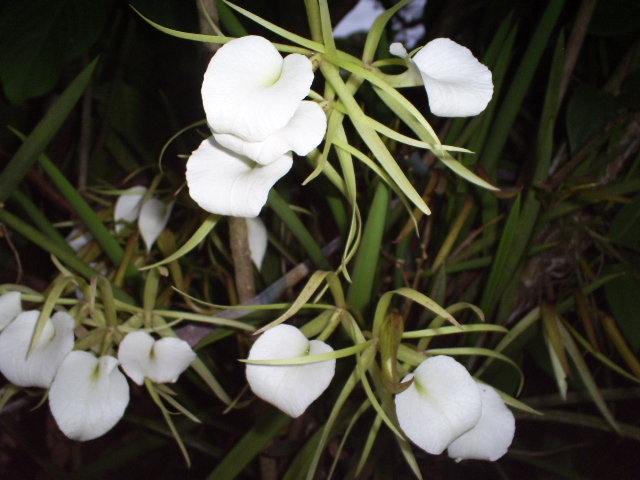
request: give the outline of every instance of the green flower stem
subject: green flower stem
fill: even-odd
[[[114,265],[119,265],[122,260],[123,254],[123,250],[113,236],[93,210],[86,202],[74,187],[51,161],[43,154],[39,159],[40,164],[53,182],[64,196],[71,204],[87,228],[91,233],[104,252]],[[130,264],[127,268],[127,277],[136,277],[139,275],[134,266]]]
[[[97,57],[75,78],[34,129],[27,139],[18,150],[0,176],[0,204],[6,201],[42,153],[61,126],[83,93],[90,80],[97,63]]]
[[[95,276],[100,274],[77,258],[73,253],[69,253],[66,248],[60,246],[56,243],[52,242],[50,238],[29,225],[2,208],[0,208],[0,222],[4,223],[24,236],[41,248],[55,256],[88,280]],[[133,299],[125,292],[118,288],[114,288],[114,295],[120,300],[127,303],[134,303]]]
[[[305,6],[309,23],[311,34],[312,39],[317,43],[324,44],[323,40],[321,15],[318,0],[305,0]]]
[[[71,247],[57,229],[53,227],[48,219],[41,211],[31,200],[28,196],[21,191],[17,189],[11,194],[11,200],[15,201],[25,212],[36,226],[55,243],[64,248],[70,253],[74,253]]]

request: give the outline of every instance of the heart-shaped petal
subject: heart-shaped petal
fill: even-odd
[[[286,125],[294,114],[300,102],[309,92],[313,77],[312,63],[308,58],[299,54],[288,55],[284,60],[274,46],[267,40],[258,36],[246,36],[229,42],[218,50],[212,59],[205,74],[202,89],[202,97],[208,123],[214,133],[228,133],[250,142],[260,142]]]
[[[21,296],[20,292],[14,292],[8,292],[0,296],[0,332],[19,315],[23,312],[21,304]]]
[[[274,162],[266,166],[261,166],[243,156],[238,155],[222,147],[211,137],[203,142],[197,150],[193,152],[187,164],[186,176],[190,195],[202,208],[212,213],[241,217],[256,217],[266,202],[269,191],[275,183],[279,179],[289,171],[292,165],[292,159],[291,154],[284,155]]]
[[[261,219],[257,218],[246,218],[247,227],[248,241],[252,260],[257,269],[260,270],[266,251],[268,243],[268,237],[267,230]]]
[[[395,397],[396,410],[400,426],[409,439],[421,448],[431,454],[440,454],[457,438],[475,426],[479,421],[482,409],[481,404],[480,393],[475,381],[463,366],[450,357],[444,356],[436,356],[423,361],[414,372],[403,379],[403,383],[413,377],[414,381],[409,388]]]
[[[316,363],[286,366],[264,365],[254,365],[248,364],[246,370],[247,379],[254,393],[264,400],[274,405],[292,417],[296,418],[302,414],[312,402],[318,398],[328,386],[335,374],[335,359]],[[324,342],[316,340],[309,341],[300,330],[290,325],[281,324],[268,330],[260,336],[251,349],[248,358],[250,360],[264,360],[283,359],[332,352],[332,348]]]
[[[34,350],[27,357],[40,313],[36,311],[26,311],[17,316],[0,334],[0,370],[9,381],[18,386],[49,388],[61,362],[73,348],[74,338],[73,330],[75,322],[71,316],[64,312],[57,312],[52,318],[47,321]]]
[[[151,335],[145,332],[138,331],[127,334],[121,343],[118,350],[118,358],[126,374],[136,383],[142,386],[145,377],[157,383],[174,383],[180,375],[195,360],[196,355],[187,342],[178,338],[166,337],[156,341]]]
[[[493,94],[492,76],[490,70],[478,61],[468,49],[446,38],[438,38],[428,43],[411,59],[419,69],[426,88],[431,110],[434,115],[446,117],[464,117],[477,115],[483,111],[491,99]]]
[[[125,226],[125,223],[133,223],[138,219],[140,212],[142,200],[147,190],[147,188],[143,186],[133,186],[125,191],[117,200],[114,209],[114,220],[116,224],[115,228],[118,234]]]
[[[90,440],[101,436],[110,430],[122,417],[129,402],[129,387],[125,377],[118,369],[118,360],[110,356],[104,356],[99,359],[85,351],[72,351],[62,362],[49,391],[49,402],[51,411],[61,431],[70,439],[81,441]]]
[[[473,459],[494,461],[500,458],[505,454],[513,439],[515,431],[515,419],[512,413],[496,391],[490,386],[478,383],[482,405],[482,413],[477,425],[454,441],[448,448],[448,455],[458,461],[465,459]]]
[[[303,101],[299,105],[294,115],[284,127],[276,131],[261,142],[248,142],[232,134],[213,134],[220,145],[236,153],[241,154],[262,165],[268,165],[280,158],[289,151],[293,151],[299,155],[306,155],[319,145],[323,138],[327,127],[326,115],[322,109],[317,103],[309,101]]]
[[[147,252],[150,252],[151,248],[164,229],[169,219],[173,206],[173,202],[166,204],[155,197],[151,197],[144,203],[140,209],[138,221],[139,230],[147,248]]]

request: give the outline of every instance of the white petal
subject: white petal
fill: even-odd
[[[0,332],[22,312],[21,301],[21,296],[20,292],[9,292],[0,296]]]
[[[75,322],[71,316],[64,312],[57,312],[52,318],[47,321],[34,351],[27,357],[40,312],[36,311],[28,311],[20,314],[0,333],[0,370],[9,381],[18,386],[49,388],[60,364],[73,347],[74,339],[73,331]]]
[[[87,231],[82,230],[76,227],[67,235],[66,240],[70,247],[76,252],[78,251],[90,242],[93,238],[91,234]],[[116,225],[116,229],[118,228]]]
[[[145,376],[157,383],[174,383],[180,375],[195,360],[196,355],[187,342],[176,338],[166,337],[156,341],[149,333],[137,331],[127,334],[121,343],[118,350],[118,358],[126,374],[138,385],[143,385]]]
[[[410,440],[427,452],[433,454],[440,454],[458,437],[472,428],[477,424],[481,414],[481,403],[479,390],[474,380],[463,366],[450,357],[444,356],[435,356],[424,361],[416,369],[412,375],[408,375],[403,381],[408,381],[413,375],[414,381],[409,388],[395,397],[396,410],[400,426]]]
[[[135,186],[128,189],[120,196],[116,202],[114,210],[114,220],[116,223],[116,232],[119,233],[126,225],[122,222],[132,223],[138,218],[141,206],[141,202],[147,190],[145,186]]]
[[[138,226],[142,237],[147,248],[147,252],[150,252],[151,248],[164,229],[170,216],[173,206],[173,202],[167,204],[154,197],[150,197],[141,207],[138,220]]]
[[[122,417],[129,402],[129,387],[125,377],[117,368],[118,362],[116,358],[109,356],[104,356],[99,359],[85,351],[72,351],[63,361],[49,391],[49,402],[51,411],[61,431],[71,439],[81,441],[91,440],[108,432]]]
[[[513,439],[515,431],[515,418],[496,391],[488,385],[478,384],[482,403],[482,413],[478,424],[472,429],[455,440],[448,448],[448,455],[458,461],[464,459],[473,459],[494,461],[500,458],[505,454]]]
[[[246,218],[247,225],[249,249],[251,254],[251,258],[257,269],[260,270],[266,251],[268,243],[268,237],[267,230],[262,220],[256,217],[257,218]]]
[[[420,71],[426,88],[431,110],[434,115],[446,117],[463,117],[477,115],[485,109],[493,94],[492,76],[490,70],[478,61],[468,49],[446,38],[439,38],[430,42],[419,51],[412,59]]]
[[[309,92],[313,77],[312,62],[302,54],[289,54],[284,60],[274,46],[266,39],[256,36],[248,36],[233,40],[220,48],[213,57],[205,74],[202,89],[203,103],[209,125],[215,133],[228,133],[252,142],[261,141],[287,124],[301,101]]]
[[[277,407],[292,417],[296,418],[302,414],[312,402],[320,396],[328,386],[335,373],[335,359],[306,365],[285,366],[254,365],[248,364],[246,370],[247,379],[254,393],[261,398]],[[330,346],[323,342],[316,340],[309,341],[299,329],[289,325],[282,324],[268,330],[260,336],[251,349],[248,358],[254,360],[291,358],[330,352],[334,350]]]
[[[234,152],[248,157],[252,160],[262,165],[269,165],[291,150],[302,156],[306,155],[319,145],[323,138],[327,127],[326,115],[322,109],[317,103],[309,101],[302,101],[291,120],[282,128],[271,135],[261,142],[247,142],[232,134],[214,134],[215,139],[224,147]]]
[[[392,55],[397,56],[403,58],[407,58],[409,54],[403,44],[399,42],[394,42],[389,46],[389,50]]]
[[[190,195],[202,208],[212,213],[241,217],[256,217],[266,202],[269,191],[276,182],[280,178],[289,171],[292,165],[292,159],[291,154],[284,155],[268,166],[261,166],[222,147],[212,137],[203,142],[197,150],[193,152],[187,164],[186,176]]]

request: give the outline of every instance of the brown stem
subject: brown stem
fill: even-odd
[[[231,250],[234,266],[236,286],[240,303],[246,302],[252,299],[256,294],[253,274],[253,268],[248,240],[248,235],[246,219],[238,217],[229,217],[230,240]]]

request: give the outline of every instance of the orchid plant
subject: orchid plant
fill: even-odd
[[[367,398],[360,413],[373,408],[375,428],[362,456],[365,460],[382,422],[387,426],[416,477],[422,476],[409,442],[435,456],[447,449],[451,458],[496,460],[505,454],[514,436],[515,420],[508,406],[527,410],[519,401],[480,382],[451,356],[475,354],[510,362],[501,353],[453,348],[441,355],[426,348],[433,336],[485,332],[504,335],[506,328],[482,323],[460,324],[453,314],[466,309],[485,319],[478,307],[460,303],[445,309],[422,293],[406,286],[383,294],[376,303],[361,300],[362,292],[369,291],[367,258],[353,260],[385,218],[363,225],[355,160],[377,179],[374,203],[382,212],[392,191],[414,225],[418,216],[430,213],[427,197],[416,190],[405,169],[398,164],[394,145],[402,144],[427,151],[461,178],[491,191],[497,188],[463,165],[459,156],[470,151],[442,143],[422,112],[400,93],[401,88],[424,86],[432,115],[463,118],[480,114],[492,100],[492,73],[466,48],[442,37],[410,53],[396,42],[377,60],[382,34],[391,17],[410,0],[404,0],[381,15],[369,32],[361,59],[336,49],[326,1],[307,0],[312,39],[296,36],[234,5],[227,6],[290,42],[277,45],[262,37],[188,34],[153,25],[173,35],[222,45],[208,63],[202,86],[202,101],[210,134],[187,158],[184,174],[192,211],[206,210],[208,218],[179,244],[169,228],[178,203],[162,201],[140,184],[120,192],[114,208],[108,211],[117,237],[139,229],[146,251],[136,253],[136,243],[128,239],[124,251],[98,235],[102,247],[119,259],[104,271],[75,274],[56,258],[60,274],[46,293],[4,288],[0,303],[0,371],[14,386],[3,403],[21,387],[48,389],[50,409],[61,431],[72,440],[87,441],[105,434],[121,420],[130,400],[129,378],[136,388],[144,386],[164,417],[187,459],[187,450],[169,414],[166,403],[195,421],[199,420],[173,398],[175,392],[166,387],[190,367],[221,402],[232,408],[245,404],[242,392],[233,400],[193,349],[203,337],[187,342],[193,326],[176,326],[180,322],[205,322],[227,331],[261,334],[253,341],[247,340],[246,379],[253,394],[294,418],[302,416],[332,383],[341,387],[308,469],[306,478],[312,478],[333,427],[348,397],[361,384]],[[257,217],[268,203],[278,209],[272,188],[296,162],[309,164],[306,185],[321,175],[342,195],[351,209],[341,259],[334,271],[317,270],[284,314],[260,328],[233,309],[220,313],[219,306],[189,296],[179,261],[211,238],[218,247],[222,243],[215,230],[223,215],[247,218],[250,257],[259,271],[268,247],[268,229]],[[423,306],[432,319],[427,328],[404,332],[405,317],[391,308],[394,296]],[[380,122],[356,98],[365,82],[397,119],[391,127]],[[168,276],[188,308],[166,309],[162,307],[175,290],[161,287]],[[302,326],[295,318],[301,310],[319,308],[323,312]],[[128,279],[141,287],[141,303],[122,288]],[[268,312],[272,298],[253,301],[246,308]],[[42,303],[42,309],[23,312],[19,300]],[[351,358],[349,377],[336,374],[338,362],[349,362]],[[76,288],[84,294],[78,299],[67,294]],[[346,296],[342,287],[354,282]],[[164,259],[151,260],[160,251]],[[369,319],[367,309],[376,309]],[[126,228],[137,221],[137,229]]]

